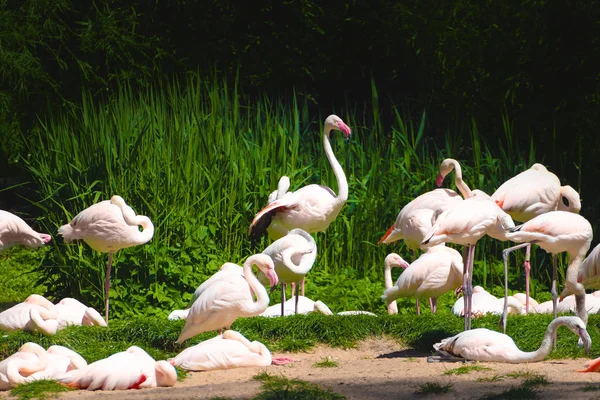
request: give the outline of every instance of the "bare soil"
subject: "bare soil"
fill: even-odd
[[[361,342],[357,348],[348,350],[319,346],[308,352],[288,354],[273,354],[293,357],[297,362],[284,366],[275,366],[204,372],[191,372],[187,379],[171,388],[163,388],[109,392],[99,392],[75,391],[64,394],[59,398],[76,400],[110,399],[209,399],[215,397],[223,397],[235,399],[249,399],[260,392],[261,384],[251,378],[262,372],[315,383],[344,395],[349,399],[372,399],[376,400],[419,398],[477,399],[488,394],[498,394],[511,387],[518,387],[525,378],[505,377],[506,374],[518,372],[544,375],[551,384],[538,387],[538,398],[600,399],[600,391],[581,391],[587,385],[600,385],[600,374],[575,372],[582,368],[587,359],[574,359],[556,360],[527,364],[477,363],[491,370],[475,371],[462,375],[444,375],[445,371],[469,364],[457,363],[427,363],[427,354],[404,348],[396,342],[382,337]],[[419,383],[436,382],[442,384],[453,383],[452,393],[437,396],[416,394]],[[337,362],[338,367],[318,368],[313,365],[328,358]],[[480,381],[480,379],[498,377],[495,381]]]

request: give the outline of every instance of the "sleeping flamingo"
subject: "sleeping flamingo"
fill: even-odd
[[[108,323],[110,278],[113,253],[121,249],[146,243],[153,237],[154,227],[150,219],[142,215],[136,215],[132,208],[127,205],[122,197],[114,195],[110,200],[102,201],[91,206],[76,215],[70,223],[60,227],[58,233],[63,236],[66,243],[76,240],[83,240],[93,249],[99,252],[109,253],[105,284],[105,319]],[[143,230],[139,232],[139,225]]]
[[[47,243],[51,240],[51,236],[47,234],[34,231],[23,219],[9,212],[0,209],[0,251],[5,250],[15,245],[20,244],[30,248],[37,248]]]
[[[203,332],[230,327],[233,322],[239,317],[249,317],[261,314],[267,307],[269,303],[269,296],[265,288],[258,280],[252,271],[253,265],[257,265],[260,270],[266,275],[272,287],[278,283],[278,279],[273,261],[270,257],[264,254],[254,254],[245,261],[243,269],[243,276],[234,273],[226,275],[221,279],[217,280],[205,289],[195,301],[189,311],[185,325],[176,343],[181,343],[187,339]]]
[[[55,378],[58,382],[70,387],[78,389],[97,390],[119,390],[148,388],[160,386],[174,386],[177,380],[177,374],[175,368],[165,360],[156,361],[142,349],[136,346],[131,346],[125,351],[114,354],[107,358],[99,360],[79,369],[69,371]]]
[[[566,326],[582,340],[587,354],[591,345],[591,339],[586,329],[586,325],[579,317],[560,317],[555,319],[549,324],[540,347],[537,351],[525,352],[518,349],[512,338],[505,334],[484,328],[479,328],[462,332],[452,337],[446,338],[433,346],[439,356],[430,356],[427,361],[466,360],[489,362],[522,363],[542,361],[550,353],[552,338],[560,326]]]
[[[57,314],[54,304],[40,295],[34,294],[29,296],[25,301],[14,306],[0,313],[0,331],[8,331],[21,330],[32,332],[36,330],[48,335],[56,333],[47,327],[46,321],[56,320]]]
[[[580,195],[570,186],[561,186],[559,178],[554,174],[548,171],[542,164],[536,163],[531,168],[518,174],[501,185],[491,196],[496,203],[516,221],[524,223],[537,216],[550,211],[568,211],[579,214],[581,207]],[[504,250],[505,258],[511,252],[525,246],[526,252],[524,265],[525,273],[526,299],[529,299],[530,261],[530,255],[531,243],[525,243]],[[527,301],[525,306],[527,313],[529,310],[529,303]],[[564,205],[563,198],[568,201],[568,205]]]
[[[59,376],[69,371],[84,368],[87,364],[86,360],[77,353],[66,347],[58,345],[52,345],[46,351],[48,359],[46,368],[38,371],[30,375],[26,378],[26,382],[29,382],[37,380],[50,380],[55,379]]]
[[[185,349],[176,356],[168,360],[172,365],[186,370],[197,371],[218,370],[245,367],[264,367],[272,364],[281,365],[289,363],[294,360],[284,357],[272,357],[270,352],[266,346],[260,342],[256,341],[251,342],[237,331],[230,330],[226,330],[223,334],[199,343],[196,345]]]
[[[32,342],[27,342],[20,347],[18,352],[1,361],[0,364],[0,391],[10,389],[19,384],[27,382],[27,378],[36,372],[44,370],[48,364],[48,356],[46,350],[37,344]]]
[[[47,319],[31,318],[37,330],[39,330],[49,335],[56,334],[57,331],[73,325],[80,326],[84,325],[89,326],[107,326],[106,322],[102,317],[95,309],[86,306],[77,300],[72,298],[64,298],[52,308],[56,314],[56,318],[45,318]]]
[[[305,186],[293,192],[288,192],[281,198],[272,202],[256,214],[249,228],[249,234],[252,241],[256,243],[273,222],[277,229],[271,229],[270,236],[274,239],[278,239],[294,228],[300,228],[309,233],[324,231],[337,216],[348,198],[348,185],[344,171],[334,155],[329,139],[331,130],[339,130],[348,138],[352,131],[337,115],[329,115],[325,121],[323,131],[323,142],[325,153],[336,176],[339,192],[337,197],[331,188],[315,184]]]
[[[431,300],[431,309],[432,313],[436,313],[436,308],[437,298],[443,294],[460,286],[462,279],[463,262],[462,257],[459,252],[442,244],[430,248],[404,270],[398,279],[395,285],[385,291],[381,297],[388,305],[393,301],[400,297],[404,297],[415,296],[417,300],[429,297]],[[417,314],[420,314],[420,309],[417,307]]]
[[[265,249],[262,253],[267,255],[273,260],[275,267],[275,271],[282,288],[281,315],[284,316],[285,290],[286,283],[298,283],[302,281],[307,273],[311,270],[316,258],[317,252],[316,242],[312,236],[302,229],[295,228],[291,230],[284,236],[275,241]],[[299,299],[297,287],[296,288],[295,300]],[[259,279],[264,281],[264,275],[259,274]],[[297,303],[295,307],[296,313],[298,308]]]
[[[475,286],[473,289],[471,315],[475,317],[485,316],[487,313],[493,314],[502,315],[504,302],[504,298],[498,298],[489,293],[482,286]],[[523,304],[516,298],[512,296],[508,296],[507,301],[509,310],[517,314],[523,314],[524,312]],[[464,316],[464,302],[462,299],[458,299],[454,304],[452,308],[452,314],[459,316]]]

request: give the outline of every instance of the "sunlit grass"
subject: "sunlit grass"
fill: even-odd
[[[491,370],[491,368],[485,367],[478,365],[465,365],[467,366],[463,366],[449,370],[445,371],[443,375],[461,375],[471,373],[469,372],[486,371]]]
[[[71,389],[52,380],[41,380],[29,383],[17,385],[17,386],[10,390],[10,395],[17,398],[19,400],[29,400],[36,399],[43,400],[57,398],[59,394],[71,390]]]

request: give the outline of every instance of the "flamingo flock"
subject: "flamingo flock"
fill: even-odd
[[[404,297],[415,297],[417,314],[421,314],[420,301],[429,299],[431,313],[437,312],[437,298],[450,290],[464,294],[453,307],[454,314],[464,317],[464,331],[433,346],[437,354],[430,361],[463,359],[514,363],[540,361],[548,355],[552,338],[560,326],[566,326],[577,335],[587,351],[591,343],[586,327],[588,310],[586,300],[586,288],[600,288],[600,246],[586,258],[593,236],[590,223],[578,214],[581,208],[579,194],[569,186],[560,186],[560,180],[539,163],[501,185],[492,196],[465,184],[459,162],[449,158],[442,161],[436,181],[438,188],[420,195],[401,208],[394,223],[379,241],[379,245],[403,240],[415,257],[411,264],[395,253],[389,253],[384,262],[385,290],[381,297],[391,314],[399,313],[395,300]],[[217,336],[185,349],[172,359],[156,361],[136,345],[90,364],[71,350],[52,347],[47,351],[34,343],[27,343],[15,354],[0,363],[0,390],[35,379],[54,379],[70,388],[112,390],[175,385],[176,379],[175,366],[195,371],[288,363],[294,361],[285,357],[273,357],[265,345],[230,329],[237,318],[281,316],[313,312],[333,314],[326,304],[304,297],[304,282],[317,260],[317,246],[312,234],[325,231],[340,213],[348,198],[349,187],[343,168],[335,156],[329,139],[334,130],[350,138],[351,128],[335,114],[325,119],[322,135],[324,151],[337,181],[337,194],[327,186],[311,184],[290,192],[291,182],[286,175],[280,177],[277,189],[269,195],[265,206],[253,217],[247,234],[254,247],[266,233],[272,242],[262,252],[248,255],[242,266],[229,262],[224,263],[218,272],[199,285],[186,309],[173,311],[168,319],[185,319],[185,324],[177,340],[179,344],[203,332],[220,331]],[[118,250],[147,243],[154,236],[154,225],[148,216],[137,215],[121,196],[117,195],[86,208],[57,230],[67,244],[81,239],[95,251],[109,253],[105,281],[104,320],[98,312],[74,299],[66,298],[55,304],[36,294],[0,314],[0,330],[38,331],[49,334],[70,325],[91,325],[106,326],[108,322],[110,279],[113,255]],[[506,334],[484,329],[471,329],[471,318],[490,313],[501,314],[501,324],[505,330],[508,308],[517,313],[542,312],[543,307],[529,297],[530,249],[532,243],[554,255],[567,251],[570,257],[563,291],[558,299],[555,256],[552,287],[554,319],[550,324],[540,348],[533,352],[522,352]],[[498,299],[479,286],[472,287],[476,243],[484,236],[519,244],[502,252],[506,276],[508,267],[508,253],[526,246],[526,293],[509,297],[505,278],[505,299]],[[36,232],[17,216],[0,209],[0,251],[18,243],[34,249],[49,242],[51,235]],[[265,285],[272,290],[281,283],[281,303],[269,307],[269,294]],[[557,317],[559,302],[572,304],[576,317]],[[452,170],[459,193],[441,186]],[[396,266],[403,270],[394,284],[391,271]],[[286,284],[292,285],[292,297],[286,301]],[[463,255],[448,244],[464,245]],[[362,311],[346,311],[343,315],[366,314]]]

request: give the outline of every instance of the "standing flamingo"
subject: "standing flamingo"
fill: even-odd
[[[471,329],[472,279],[472,275],[475,245],[479,239],[485,235],[501,240],[506,240],[505,233],[507,229],[514,227],[514,223],[509,215],[504,212],[487,194],[479,190],[473,190],[470,197],[441,213],[430,230],[426,235],[422,244],[429,247],[442,243],[449,242],[467,246],[467,256],[463,271],[463,287],[465,315],[465,330]]]
[[[415,296],[418,302],[420,298],[425,298],[429,297],[432,300],[430,305],[432,313],[436,313],[437,298],[443,294],[460,286],[462,281],[463,261],[462,257],[459,252],[442,244],[431,247],[404,270],[398,279],[395,285],[385,291],[381,297],[388,305],[400,297],[404,297]],[[420,314],[420,309],[417,307],[417,314]]]
[[[550,211],[569,211],[575,213],[579,213],[581,206],[579,194],[570,186],[561,186],[559,178],[554,174],[548,171],[542,164],[536,163],[531,168],[518,174],[501,185],[491,196],[496,203],[516,221],[524,223],[537,216]],[[527,312],[529,311],[530,263],[530,254],[531,244],[527,243],[508,248],[504,252],[506,258],[509,253],[522,247],[526,247],[524,266],[525,271],[526,301],[525,307]],[[563,198],[568,201],[568,206],[564,205]]]
[[[556,254],[565,252],[569,254],[570,261],[567,268],[564,293],[569,292],[575,294],[577,315],[587,324],[587,312],[585,308],[585,287],[579,281],[579,268],[591,244],[593,233],[590,223],[583,217],[575,213],[563,211],[551,211],[536,217],[521,225],[508,229],[505,237],[515,242],[527,242],[534,243],[549,253]],[[556,279],[557,275],[556,262],[553,262],[553,273],[552,290],[554,315],[555,319],[557,314],[556,308],[557,298]],[[502,323],[506,325],[506,309],[503,314]],[[506,272],[506,257],[504,257],[505,270]]]
[[[281,315],[284,316],[285,290],[286,283],[297,283],[303,280],[306,274],[311,270],[316,258],[317,252],[316,242],[312,236],[303,230],[298,228],[290,230],[285,236],[278,239],[266,248],[262,253],[270,256],[274,263],[277,276],[282,288]],[[297,313],[297,301],[299,297],[296,289],[296,304],[295,309]]]
[[[127,205],[122,197],[114,195],[110,200],[102,201],[91,206],[76,215],[70,223],[60,227],[58,233],[63,236],[66,243],[76,240],[83,240],[93,249],[99,252],[109,253],[107,270],[105,280],[105,318],[108,323],[109,301],[110,277],[113,253],[121,249],[146,243],[153,237],[154,227],[150,219],[142,215],[136,215],[132,208]],[[143,230],[139,232],[139,225]]]
[[[579,268],[577,282],[582,284],[586,288],[591,288],[600,289],[600,244],[597,245],[583,261]],[[566,291],[561,294],[561,299],[565,297],[569,294]]]
[[[410,265],[396,253],[391,253],[386,256],[384,263],[384,279],[385,287],[386,291],[394,286],[391,270],[396,267],[400,267],[405,269]],[[396,300],[394,300],[389,302],[387,306],[388,314],[392,315],[398,313],[398,309]],[[417,300],[417,307],[418,305],[418,298]]]
[[[230,327],[233,322],[239,317],[249,317],[261,314],[267,307],[269,303],[269,296],[265,288],[258,280],[252,271],[253,265],[257,265],[260,270],[266,275],[272,287],[278,283],[278,279],[273,261],[270,257],[264,254],[254,254],[245,261],[243,268],[243,276],[236,274],[229,274],[207,287],[196,300],[190,309],[183,329],[176,343],[181,343],[187,339],[203,332]],[[256,301],[253,299],[256,294]]]
[[[582,340],[587,354],[591,345],[591,339],[586,329],[586,325],[579,317],[561,317],[553,320],[548,326],[541,345],[535,352],[524,352],[518,349],[512,338],[505,334],[484,328],[480,328],[462,332],[454,336],[444,339],[439,343],[434,344],[434,348],[441,356],[431,356],[427,361],[462,360],[468,360],[486,362],[522,363],[542,361],[550,353],[552,338],[560,326],[566,326]]]
[[[5,250],[17,244],[21,244],[30,248],[38,248],[51,240],[51,236],[47,234],[34,231],[23,219],[9,212],[0,209],[0,251]]]
[[[272,231],[272,238],[277,239],[283,236],[291,229],[300,228],[310,233],[324,231],[337,216],[348,198],[348,185],[344,171],[334,155],[329,139],[331,130],[339,130],[348,138],[351,134],[351,130],[337,115],[329,115],[325,121],[323,132],[323,143],[326,155],[337,179],[339,193],[337,197],[330,187],[314,184],[305,186],[293,192],[288,192],[281,198],[272,202],[256,214],[249,228],[249,234],[252,241],[256,242],[273,222],[279,227],[277,232]]]
[[[449,189],[436,189],[419,196],[410,202],[401,209],[394,223],[380,240],[377,244],[388,244],[396,241],[402,239],[409,249],[414,249],[416,258],[416,250],[421,247],[425,235],[432,226],[435,221],[435,216],[463,200],[457,193]],[[442,161],[440,168],[440,172],[436,179],[437,186],[441,186],[445,176],[453,170],[455,171],[455,183],[464,198],[470,197],[471,192],[470,188],[464,183],[462,176],[462,170],[458,161],[449,158]]]

